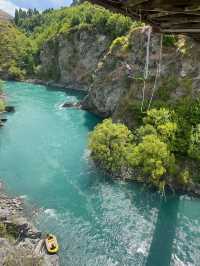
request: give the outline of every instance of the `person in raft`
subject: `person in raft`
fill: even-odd
[[[57,247],[55,245],[53,242],[50,247],[51,251],[52,250]],[[51,235],[47,234],[47,238],[48,240],[52,240],[53,238]]]

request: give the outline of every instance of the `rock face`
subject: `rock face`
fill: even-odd
[[[80,109],[81,107],[81,102],[74,103],[68,102],[65,103],[61,105],[63,106],[60,107],[65,108],[75,108]]]
[[[13,106],[6,106],[5,109],[6,112],[15,112],[15,107]]]
[[[134,114],[135,102],[141,106],[143,99],[145,103],[144,110],[148,107],[151,97],[165,102],[170,101],[175,101],[185,95],[194,97],[199,94],[200,77],[199,73],[200,65],[200,45],[191,38],[183,36],[178,36],[174,42],[164,38],[161,50],[161,34],[152,32],[150,36],[149,51],[148,76],[145,83],[145,90],[143,96],[144,82],[144,76],[147,54],[147,48],[149,32],[152,29],[148,26],[143,28],[133,28],[128,35],[118,38],[112,42],[109,37],[98,33],[95,29],[87,26],[82,28],[74,28],[68,33],[62,34],[53,40],[49,40],[45,45],[41,53],[41,69],[42,77],[49,81],[56,82],[65,86],[85,90],[89,92],[82,104],[83,108],[103,117],[107,117],[112,116],[115,121],[122,121],[132,127],[134,122],[133,118]],[[160,69],[159,75],[155,76],[159,69]]]
[[[144,72],[146,61],[146,52],[149,27],[132,29],[127,37],[121,39],[112,46],[104,57],[99,63],[94,75],[92,84],[91,84],[88,95],[83,103],[83,107],[104,117],[112,116],[115,119],[127,120],[128,112],[128,106],[133,105],[134,101],[141,103],[142,99],[144,84]],[[158,75],[156,86],[154,88],[155,78],[160,56],[160,34],[152,32],[151,36],[149,50],[149,64],[148,79],[146,80],[144,100],[148,103],[153,93],[153,99],[159,99],[165,101],[173,101],[182,96],[191,94],[194,96],[199,93],[200,78],[199,73],[200,65],[199,61],[200,57],[200,45],[188,37],[180,36],[176,43],[168,45],[163,42],[162,55],[162,59],[160,63],[160,75]]]
[[[92,82],[92,77],[93,73],[96,68],[99,61],[103,56],[106,52],[111,42],[110,38],[97,32],[94,28],[86,27],[85,28],[79,29],[74,28],[69,32],[61,35],[56,39],[48,41],[45,45],[41,53],[41,76],[49,80],[52,80],[69,87],[70,86],[77,87],[81,89],[87,90],[89,86]]]
[[[0,265],[25,265],[48,266],[59,266],[59,259],[57,255],[51,256],[47,254],[43,244],[44,243],[41,237],[41,233],[24,217],[23,208],[23,204],[20,198],[11,198],[5,195],[2,191],[2,185],[0,182],[0,248]],[[3,229],[6,228],[6,234],[3,234]]]
[[[147,37],[149,28],[146,28],[133,30],[128,37],[120,42],[119,45],[113,46],[99,64],[94,77],[94,81],[90,89],[88,98],[86,100],[85,106],[105,117],[112,115],[116,110],[120,103],[121,97],[131,94],[136,99],[141,99],[142,95],[142,90],[145,61],[147,41]],[[159,56],[159,37],[155,34],[151,40],[149,49],[151,58],[149,62],[149,79],[153,79],[156,71],[156,60]],[[148,95],[149,93],[149,87],[148,89]]]

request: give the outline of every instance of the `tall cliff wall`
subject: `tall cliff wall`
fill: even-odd
[[[94,75],[93,82],[90,87],[88,96],[84,103],[85,108],[90,110],[104,117],[111,116],[116,119],[126,121],[129,117],[134,115],[134,103],[142,104],[144,83],[144,72],[146,61],[146,55],[148,39],[148,35],[149,27],[134,29],[126,37],[115,40],[107,53],[99,63]],[[144,100],[147,108],[153,92],[153,100],[159,100],[165,102],[174,102],[181,97],[188,96],[196,97],[199,93],[200,77],[200,66],[199,62],[200,56],[200,45],[189,38],[184,36],[179,36],[177,40],[172,44],[167,42],[164,38],[163,45],[161,52],[161,39],[160,34],[152,33],[151,36],[149,50],[149,71],[145,86]],[[156,87],[155,80],[159,62],[160,64],[160,72],[157,76]]]
[[[56,39],[47,42],[41,54],[42,70],[43,74],[49,79],[49,75],[62,84],[67,86],[72,85],[88,91],[88,95],[83,103],[83,107],[103,117],[111,116],[116,120],[122,120],[130,125],[130,118],[134,116],[134,103],[141,104],[143,98],[144,78],[144,73],[148,41],[149,27],[141,28],[132,29],[127,36],[119,37],[111,43],[111,39],[104,35],[97,33],[94,29],[88,28],[80,30],[73,29],[69,34],[60,36]],[[188,37],[180,36],[175,40],[171,41],[164,37],[162,49],[161,48],[161,36],[157,33],[151,33],[149,47],[149,62],[148,77],[145,83],[144,103],[145,102],[144,110],[148,105],[154,90],[153,99],[159,100],[165,102],[174,102],[181,97],[186,96],[195,96],[199,94],[200,76],[200,45]],[[156,85],[154,88],[156,74],[158,70],[158,64],[160,64],[160,73],[157,77]]]
[[[92,83],[93,75],[94,71],[97,67],[98,63],[107,51],[111,43],[111,39],[109,37],[99,33],[93,28],[89,27],[85,27],[81,29],[77,28],[73,29],[66,34],[62,34],[57,38],[49,41],[45,44],[40,56],[42,65],[41,70],[41,76],[46,78],[47,80],[52,79],[66,86],[70,86],[77,87],[81,89],[87,90]]]

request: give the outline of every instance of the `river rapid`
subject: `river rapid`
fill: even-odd
[[[108,177],[103,176],[92,164],[88,157],[87,142],[89,133],[100,120],[95,116],[85,111],[71,108],[61,110],[60,105],[66,101],[75,102],[84,97],[83,93],[69,90],[65,91],[56,88],[17,82],[6,82],[6,88],[9,104],[15,105],[16,113],[8,115],[8,120],[4,127],[0,129],[0,177],[6,184],[8,193],[24,197],[27,203],[41,210],[34,220],[40,230],[56,234],[61,245],[60,258],[61,266],[144,266],[169,266],[200,265],[200,200],[191,198],[187,196],[168,196],[165,201],[156,193],[149,191],[139,184],[113,181]]]

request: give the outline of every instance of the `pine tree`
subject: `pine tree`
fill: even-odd
[[[15,9],[15,12],[14,21],[17,26],[19,22],[19,13],[18,9]]]

